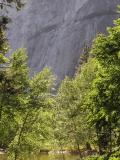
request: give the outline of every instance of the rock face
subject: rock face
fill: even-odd
[[[118,16],[116,12],[116,5],[120,4],[120,0],[29,0],[26,6],[21,12],[15,13],[15,11],[11,13],[13,19],[13,23],[9,27],[10,29],[8,35],[13,49],[18,49],[16,48],[24,47],[28,49],[29,63],[32,70],[37,72],[41,70],[43,67],[48,66],[51,68],[58,77],[59,80],[63,79],[65,75],[71,76],[74,74],[75,68],[81,52],[84,43],[90,43],[97,33],[106,31],[106,26],[111,26],[114,18]]]

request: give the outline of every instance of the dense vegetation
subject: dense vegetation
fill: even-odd
[[[120,107],[119,109],[120,101],[120,80],[119,82],[120,74],[120,18],[114,21],[115,26],[112,28],[108,28],[108,35],[106,36],[101,34],[97,36],[93,43],[92,48],[86,61],[80,67],[76,76],[72,79],[66,78],[62,83],[58,91],[56,98],[57,113],[59,114],[57,129],[59,127],[59,123],[62,125],[59,131],[60,136],[65,137],[63,134],[67,135],[67,141],[71,143],[71,139],[75,146],[79,149],[81,145],[89,144],[90,148],[94,147],[100,155],[105,155],[105,159],[112,159],[111,156],[116,153],[116,157],[114,159],[120,158],[119,152],[120,146]]]
[[[17,160],[21,155],[33,153],[36,154],[43,150],[67,150],[77,152],[81,159],[87,155],[96,154],[96,156],[87,157],[87,160],[116,160],[120,159],[120,18],[114,21],[115,26],[107,29],[108,31],[108,35],[99,34],[94,41],[91,49],[85,46],[84,54],[81,56],[79,66],[73,79],[68,77],[63,80],[56,93],[54,89],[55,83],[55,77],[49,69],[45,68],[44,70],[30,78],[30,70],[27,63],[27,55],[25,49],[19,49],[16,51],[8,58],[6,54],[8,53],[10,48],[5,33],[6,25],[4,17],[1,17],[0,26],[0,148],[8,152],[8,159]],[[0,4],[2,10],[4,7],[9,7],[14,4],[17,8],[21,8],[22,4],[21,2],[16,0],[17,1],[7,1]]]

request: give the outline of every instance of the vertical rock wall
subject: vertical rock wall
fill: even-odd
[[[120,4],[120,0],[28,0],[28,2],[24,9],[20,12],[16,13],[15,11],[11,12],[11,16],[13,19],[13,23],[9,25],[9,29],[8,36],[10,40],[13,50],[18,48],[23,47],[27,48],[28,52],[29,59],[29,63],[32,70],[37,72],[41,70],[43,67],[48,66],[51,68],[58,77],[58,81],[59,80],[63,79],[65,75],[73,76],[75,68],[84,43],[90,43],[97,33],[104,32],[104,34],[106,30],[106,26],[111,26],[113,19],[118,16],[116,13],[116,5]]]

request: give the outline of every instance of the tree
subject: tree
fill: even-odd
[[[16,76],[18,79],[18,75],[16,75],[15,70],[14,71],[15,67],[16,66],[12,65],[13,60],[15,62],[12,58],[10,59],[6,57],[6,55],[10,48],[8,41],[6,37],[5,32],[6,26],[9,21],[9,19],[7,9],[11,7],[11,8],[15,6],[17,8],[23,7],[22,6],[22,1],[18,0],[14,1],[15,0],[8,1],[10,0],[3,1],[5,0],[0,1],[0,5],[1,11],[4,10],[4,16],[1,12],[0,21],[0,136],[1,134],[0,143],[0,147],[6,149],[13,139],[16,131],[17,129],[17,124],[14,118],[15,118],[14,112],[16,107],[19,106],[18,100],[17,98],[19,97],[18,94],[20,95],[22,91],[22,86],[20,86],[21,80],[16,79]],[[9,123],[9,119],[11,119],[11,123]],[[21,68],[20,64],[17,65]],[[21,64],[23,62],[21,58],[20,60],[22,61]],[[21,75],[22,77],[22,73],[20,73]]]
[[[90,57],[89,58],[90,54],[90,47],[88,47],[85,43],[83,49],[81,56],[80,54],[80,56],[77,67],[76,66],[76,71],[75,75],[80,74],[81,69],[84,64],[88,62],[88,60]]]
[[[21,113],[19,112],[24,112],[25,107],[24,107],[21,105],[23,100],[24,100],[28,92],[29,80],[28,82],[29,77],[27,65],[26,60],[26,56],[24,50],[21,49],[19,50],[13,54],[10,60],[10,63],[8,67],[4,69],[4,73],[3,77],[0,82],[0,106],[0,129],[1,127],[0,135],[1,133],[0,142],[0,147],[6,149],[14,138],[15,135],[17,130],[16,114]],[[11,120],[11,124],[10,122],[9,120]],[[6,127],[6,128],[3,127],[7,126]]]
[[[80,101],[81,99],[81,92],[79,92],[78,84],[76,83],[77,81],[72,79],[66,78],[65,79],[62,83],[59,89],[56,100],[56,116],[55,120],[56,122],[55,137],[58,141],[58,143],[64,145],[61,147],[64,147],[65,143],[69,146],[69,145],[73,148],[79,152],[80,158],[82,158],[81,150],[80,149],[82,145],[84,145],[87,139],[85,138],[87,133],[86,131],[85,116],[86,116],[85,112],[83,112]]]
[[[7,59],[4,56],[9,50],[10,49],[7,38],[6,39],[5,31],[7,27],[7,25],[11,20],[8,13],[9,13],[9,8],[13,8],[11,9],[16,8],[18,10],[19,10],[24,6],[25,2],[24,0],[1,0],[0,3],[0,12],[1,10],[0,17],[0,64],[3,63],[5,63]],[[3,14],[2,12],[3,10]]]
[[[23,0],[1,0],[0,5],[0,12],[1,10],[0,19],[0,63],[5,63],[6,61],[6,57],[3,56],[10,50],[8,49],[10,49],[7,38],[6,39],[5,31],[7,27],[7,25],[11,20],[8,14],[8,9],[11,8],[15,7],[15,8],[19,10],[19,8],[20,10],[23,5],[24,7],[25,2],[24,4]],[[4,15],[2,12],[4,9]]]
[[[7,149],[12,157],[12,159],[16,159],[23,153],[27,153],[35,150],[39,150],[42,143],[45,138],[47,139],[47,135],[49,134],[49,126],[45,126],[45,124],[48,124],[47,120],[43,121],[43,119],[47,118],[48,114],[48,110],[51,105],[52,101],[51,93],[53,86],[54,81],[54,77],[51,71],[46,68],[42,71],[34,76],[35,77],[30,78],[29,73],[29,69],[27,66],[27,58],[25,49],[19,49],[18,51],[14,52],[10,58],[9,57],[9,62],[8,66],[4,70],[4,75],[0,82],[0,93],[1,91],[0,98],[1,102],[0,109],[0,148]]]
[[[120,74],[120,61],[119,57],[120,47],[120,18],[113,22],[115,22],[115,26],[111,28],[108,28],[108,35],[106,36],[101,34],[95,39],[91,52],[92,54],[99,63],[102,69],[100,70],[99,71],[92,85],[91,91],[89,94],[89,99],[90,105],[89,105],[92,110],[91,115],[92,121],[95,126],[97,135],[98,137],[98,141],[99,149],[101,154],[106,152],[110,154],[111,154],[113,149],[116,145],[116,139],[120,136],[116,136],[120,134],[116,133],[116,132],[119,125],[120,113],[120,109],[119,107],[120,103],[119,99],[120,91],[120,80],[119,82]]]
[[[26,84],[25,87],[26,91],[27,89],[27,93],[26,97],[21,95],[20,99],[22,103],[21,102],[21,107],[22,109],[19,113],[17,108],[18,128],[18,129],[14,138],[14,139],[10,145],[10,152],[11,152],[15,153],[13,155],[15,160],[22,154],[27,153],[27,154],[33,151],[41,150],[40,149],[41,145],[45,138],[47,139],[47,135],[49,134],[47,128],[49,128],[50,127],[44,125],[47,124],[46,119],[45,122],[43,120],[45,115],[47,120],[47,109],[50,105],[51,94],[51,89],[53,85],[54,81],[54,77],[52,73],[49,69],[46,68],[38,74],[34,76],[30,81],[29,79],[29,86],[28,88]]]

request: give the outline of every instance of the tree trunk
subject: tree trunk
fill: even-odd
[[[80,159],[82,159],[82,155],[80,149],[80,145],[77,139],[77,135],[75,133],[75,139],[77,147],[79,154]],[[74,118],[73,117],[73,121],[74,131],[77,131],[77,129]]]
[[[110,156],[112,154],[112,126],[111,125],[112,125],[110,121],[110,128],[109,128],[109,131],[110,131],[110,151],[109,151],[110,152]],[[111,120],[110,120],[111,121]]]
[[[97,137],[98,143],[98,148],[99,152],[98,150],[100,156],[101,154],[102,156],[102,151],[100,142],[99,137],[99,132],[96,128]]]
[[[0,112],[0,123],[2,120],[2,111],[3,105],[2,107],[2,103],[1,101]]]
[[[17,146],[21,145],[20,144],[21,139],[22,135],[26,122],[29,115],[29,111],[28,111],[25,117],[21,128],[20,127],[20,132],[18,138]],[[16,149],[14,152],[14,160],[17,160],[18,156],[18,151]]]
[[[60,142],[60,146],[62,155],[62,159],[65,160],[65,156],[63,152],[63,147],[61,143]]]
[[[82,159],[82,156],[79,143],[75,142],[77,143],[77,147],[79,154],[80,159]]]

